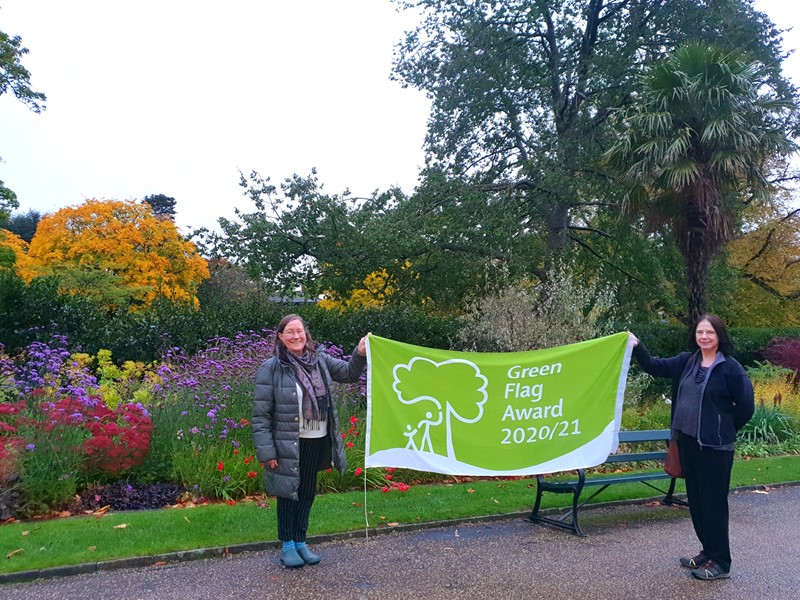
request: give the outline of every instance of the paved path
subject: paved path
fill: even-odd
[[[105,572],[0,586],[0,596],[5,600],[91,600],[282,599],[408,599],[472,598],[616,600],[689,600],[796,600],[800,595],[800,487],[782,487],[763,492],[747,491],[731,495],[731,533],[734,562],[732,579],[710,582],[695,581],[676,559],[698,550],[687,510],[647,505],[620,505],[587,511],[581,522],[588,536],[581,539],[569,533],[515,519],[400,533],[316,544],[314,548],[323,558],[322,564],[290,572],[280,566],[274,551],[244,553],[225,558],[200,560],[163,566]]]

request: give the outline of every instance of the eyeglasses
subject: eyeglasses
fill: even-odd
[[[283,334],[281,335],[288,336],[298,336],[302,335],[306,332],[305,331],[301,329],[302,330],[284,330]]]

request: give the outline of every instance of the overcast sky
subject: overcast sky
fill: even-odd
[[[422,148],[429,105],[424,95],[389,80],[393,48],[415,21],[413,15],[398,13],[390,0],[69,0],[0,0],[0,31],[21,36],[30,53],[23,58],[34,89],[47,94],[47,111],[35,115],[7,92],[0,99],[0,179],[18,194],[20,209],[47,212],[91,198],[140,199],[149,194],[165,194],[177,199],[177,223],[185,233],[189,227],[213,226],[219,216],[233,216],[233,207],[251,211],[252,205],[241,194],[238,172],[255,170],[277,182],[295,173],[306,175],[315,166],[327,193],[342,193],[347,187],[358,197],[396,185],[411,193],[423,160]],[[790,0],[757,0],[756,6],[767,12],[779,27],[800,27],[800,14]],[[800,55],[788,60],[785,72],[800,85]],[[785,49],[800,48],[800,31],[785,34]]]

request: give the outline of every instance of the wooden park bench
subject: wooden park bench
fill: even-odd
[[[527,520],[536,523],[543,523],[569,530],[580,536],[586,536],[579,524],[579,509],[592,500],[612,484],[634,482],[640,482],[664,494],[663,504],[688,506],[687,502],[674,496],[676,481],[662,470],[650,472],[629,472],[619,473],[609,476],[586,477],[584,469],[578,469],[578,480],[549,480],[543,475],[537,475],[537,494],[534,507]],[[667,446],[671,433],[670,429],[659,430],[619,431],[619,444],[638,444],[646,442],[664,442],[664,450],[636,452],[618,452],[609,456],[604,465],[648,461],[659,461],[662,466],[667,454]],[[540,514],[542,496],[545,491],[564,494],[569,493],[573,494],[572,508],[557,517],[547,517]],[[600,486],[597,490],[584,500],[580,501],[581,494],[586,486]],[[652,480],[670,479],[669,487],[666,491],[650,483]],[[566,519],[571,516],[571,521]]]

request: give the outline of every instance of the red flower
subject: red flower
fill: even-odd
[[[246,426],[250,425],[250,421],[244,418],[240,419],[240,425],[242,426]]]
[[[219,463],[218,461],[217,469],[218,471],[222,471],[224,468],[224,462],[220,461]]]
[[[350,448],[354,447],[354,444],[351,442],[347,442],[346,445],[346,447]]]
[[[239,454],[239,450],[238,449],[234,449],[233,452],[234,455],[238,455]]]
[[[387,480],[391,480],[393,476],[391,474],[387,474],[386,476],[385,474],[385,479]]]
[[[236,501],[232,499],[231,499],[227,501],[230,506],[232,506],[236,505]]]
[[[351,416],[350,419],[350,423],[353,424],[357,423],[358,422],[358,418],[354,416]]]
[[[253,455],[248,457],[244,459],[244,464],[246,465],[253,461],[254,459]]]
[[[355,469],[355,476],[359,476],[361,475],[363,471],[361,467],[359,467]]]
[[[381,489],[381,490],[383,493],[387,493],[389,491],[389,487],[385,486],[384,485]]]
[[[342,439],[345,439],[347,436],[347,434],[343,432],[341,433]]]
[[[390,474],[394,472],[395,468],[393,467],[389,467],[387,470]]]
[[[257,473],[254,471],[249,471],[246,476],[249,478],[253,478],[257,476]]]

